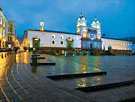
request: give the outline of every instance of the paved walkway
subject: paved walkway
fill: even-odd
[[[76,90],[75,91],[75,87],[72,86],[72,82],[68,82],[72,80],[54,81],[52,80],[47,78],[46,76],[47,76],[46,72],[39,72],[43,74],[34,74],[35,70],[35,69],[32,68],[30,64],[17,63],[19,64],[14,64],[12,65],[11,70],[6,70],[5,76],[4,80],[0,80],[0,102],[116,102],[130,98],[134,98],[135,96],[135,84],[128,86],[106,90],[94,92],[87,93]],[[39,70],[37,71],[41,71],[43,70]]]
[[[6,78],[6,83],[8,84],[1,85],[1,100],[5,100],[11,102],[84,102],[85,99],[85,102],[90,102],[85,97],[81,97],[81,93],[80,95],[76,95],[69,90],[64,90],[55,83],[52,81],[44,77],[45,78],[40,78],[33,75],[29,70],[31,66],[28,64],[29,65],[21,64],[16,64],[11,67],[13,67],[10,73]]]

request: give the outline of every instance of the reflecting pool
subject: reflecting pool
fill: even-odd
[[[56,75],[63,74],[80,73],[95,72],[106,71],[107,73],[107,75],[98,76],[81,78],[71,79],[69,80],[65,79],[58,81],[57,82],[64,86],[71,87],[83,87],[91,85],[91,86],[101,84],[114,82],[123,81],[121,80],[135,79],[134,74],[135,76],[135,66],[134,59],[135,61],[135,56],[65,56],[58,56],[44,55],[40,55],[46,57],[46,59],[44,60],[39,60],[39,62],[45,62],[47,59],[47,61],[56,62],[56,66],[35,66],[31,68],[31,72],[35,75],[42,77],[46,77],[48,75]]]
[[[0,102],[2,99],[2,102],[7,102],[7,100],[10,100],[14,102],[21,102],[18,100],[21,100],[27,98],[30,102],[32,97],[33,100],[37,99],[40,100],[39,96],[42,96],[42,100],[43,99],[47,98],[44,96],[50,97],[50,99],[53,95],[53,97],[57,95],[60,97],[64,95],[66,93],[72,97],[73,97],[72,93],[76,96],[86,96],[91,98],[92,97],[97,100],[103,100],[107,98],[112,100],[112,96],[114,96],[114,93],[117,99],[120,94],[123,98],[119,97],[120,101],[121,99],[129,96],[133,96],[134,98],[134,85],[132,85],[125,87],[119,88],[115,88],[108,90],[102,91],[100,92],[84,93],[75,89],[75,88],[82,87],[99,85],[118,82],[129,80],[134,80],[135,78],[135,66],[134,59],[135,61],[135,56],[65,56],[55,56],[43,54],[40,54],[40,58],[35,62],[45,63],[43,62],[53,62],[57,64],[55,65],[49,65],[31,66],[32,59],[31,58],[31,53],[27,52],[18,53],[8,52],[10,53],[4,52],[0,52]],[[87,73],[92,72],[101,72],[99,71],[104,71],[108,73],[106,75],[102,75],[87,77],[76,78],[66,79],[64,78],[60,80],[54,80],[47,78],[47,76],[65,74]],[[53,92],[55,91],[56,93]]]
[[[134,59],[135,61],[135,56],[65,56],[54,56],[43,54],[39,55],[42,57],[45,57],[45,59],[39,59],[38,62],[54,62],[57,64],[53,66],[46,65],[38,66],[32,66],[31,67],[30,62],[32,62],[31,58],[31,54],[28,52],[24,52],[22,53],[13,54],[5,53],[0,53],[0,80],[3,80],[7,74],[8,71],[10,71],[9,68],[14,63],[18,64],[20,66],[25,67],[24,70],[26,68],[35,76],[44,78],[49,75],[69,74],[76,73],[82,73],[95,72],[106,71],[107,73],[107,75],[97,76],[90,77],[78,78],[68,80],[62,79],[64,80],[56,81],[62,85],[69,87],[83,87],[91,85],[96,85],[108,82],[116,82],[121,80],[135,79],[134,74],[135,76],[135,66]]]

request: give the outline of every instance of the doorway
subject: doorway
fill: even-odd
[[[33,38],[33,48],[38,49],[40,48],[40,38]]]

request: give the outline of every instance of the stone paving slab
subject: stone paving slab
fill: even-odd
[[[28,102],[38,102],[36,101],[41,102],[67,102],[71,101],[69,102],[84,102],[84,96],[80,96],[80,98],[78,98],[79,95],[77,94],[80,92],[76,92],[74,91],[76,90],[71,90],[62,88],[55,84],[55,82],[51,81],[46,78],[42,79],[42,82],[39,78],[39,80],[35,80],[35,78],[31,75],[33,74],[28,73],[27,75],[26,70],[21,70],[21,71],[19,72],[24,73],[19,75],[25,75],[25,77],[23,76],[21,77],[25,79],[19,80],[21,81],[20,82],[23,80],[24,81],[23,86],[28,85],[26,84],[30,83],[28,84],[32,86],[32,88],[28,87],[27,90],[31,93],[27,96],[25,96],[25,94],[18,93],[22,96],[23,96],[25,101]],[[89,102],[89,100],[94,100],[94,98],[90,96],[89,98],[87,94],[83,94],[87,96],[86,100]],[[116,99],[116,96],[111,94],[110,95],[112,95],[111,98],[115,97]],[[110,100],[110,96],[109,95],[109,99],[107,98],[106,97],[106,101]],[[101,101],[100,95],[98,97]],[[99,100],[95,98],[95,101],[97,101]],[[42,84],[40,87],[40,83]],[[74,98],[74,97],[78,97],[76,98],[78,99]],[[12,80],[12,79],[13,78],[9,79]],[[67,92],[66,93],[66,94],[63,93]],[[71,92],[72,91],[73,91],[75,92]],[[21,68],[23,69],[23,67]],[[68,92],[68,96],[67,94]],[[99,102],[101,102],[100,100]],[[19,93],[19,90],[18,91]]]
[[[130,98],[126,99],[125,99],[118,102],[135,102],[135,97]]]
[[[19,66],[22,68],[18,69],[20,70],[18,71],[24,74],[19,74],[20,76],[21,78],[22,76],[22,80],[18,80],[21,81],[23,80],[25,82],[23,83],[27,82],[25,83],[27,84],[23,84],[23,86],[28,85],[32,87],[30,89],[30,87],[26,89],[30,92],[30,97],[25,100],[29,102],[31,102],[35,101],[36,102],[38,99],[38,102],[44,102],[44,100],[47,100],[47,102],[66,102],[66,101],[68,102],[69,100],[69,99],[73,102],[82,102],[84,101],[80,99],[82,98],[76,97],[73,95],[69,93],[66,92],[62,93],[64,92],[56,87],[57,86],[51,85],[50,81],[46,80],[43,81],[45,82],[39,81],[41,80],[37,80],[31,75],[33,74],[27,74],[26,70],[24,70],[24,65],[23,67],[23,65]],[[40,100],[39,97],[36,96],[40,96]],[[23,70],[21,70],[19,69],[23,69]]]
[[[118,102],[118,101],[132,97],[135,97],[135,93],[134,95],[135,91],[135,85],[132,85],[128,86],[117,88],[107,90],[94,92],[88,94],[87,92],[86,97],[90,97],[95,99],[96,101],[97,102]]]

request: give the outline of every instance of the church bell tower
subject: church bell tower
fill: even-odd
[[[95,29],[96,31],[96,39],[101,39],[101,24],[98,19],[97,21],[97,18],[95,18],[91,25],[91,27]]]
[[[76,28],[77,32],[76,30],[77,34],[79,34],[83,37],[85,38],[89,36],[86,35],[88,35],[87,30],[87,22],[85,16],[83,16],[82,14],[78,17],[77,21],[77,25],[76,26],[77,30]]]

